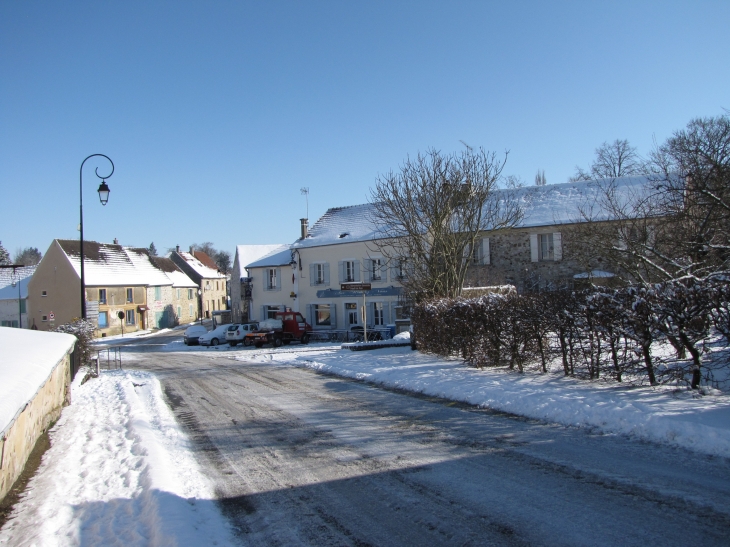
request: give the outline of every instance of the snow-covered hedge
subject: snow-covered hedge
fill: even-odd
[[[723,334],[726,346],[730,339],[730,289],[725,278],[717,277],[705,280],[688,279],[647,286],[633,286],[620,289],[598,288],[580,292],[565,291],[522,295],[488,295],[477,298],[444,299],[423,303],[415,307],[412,318],[419,349],[441,355],[458,355],[473,366],[506,366],[524,371],[528,364],[538,363],[540,370],[547,371],[550,362],[556,358],[567,375],[591,378],[608,377],[618,381],[631,380],[653,384],[671,381],[685,381],[697,388],[702,380],[711,385],[726,375],[724,371],[718,375],[718,368],[725,369],[729,363],[708,363],[704,356],[709,338],[714,331]],[[659,345],[671,344],[677,356],[657,358],[655,352]]]
[[[55,329],[55,332],[59,332],[71,334],[77,337],[76,351],[79,352],[80,364],[83,366],[89,365],[91,357],[91,345],[94,338],[94,334],[96,327],[89,320],[75,318],[69,323],[61,325]]]

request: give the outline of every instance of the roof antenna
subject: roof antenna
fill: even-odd
[[[459,142],[460,142],[467,148],[470,153],[473,152],[473,147],[469,145],[464,141],[460,139]]]
[[[306,217],[308,220],[308,203],[309,187],[302,187],[300,190],[301,194],[305,196],[306,202]]]

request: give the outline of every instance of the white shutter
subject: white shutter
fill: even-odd
[[[323,271],[324,283],[325,287],[330,285],[330,267],[329,263],[325,263],[323,266]]]
[[[269,273],[269,269],[264,267],[262,276],[263,280],[263,287],[265,291],[269,291],[268,283]],[[202,285],[201,283],[201,287],[202,289]]]
[[[538,262],[539,258],[539,252],[538,254],[539,249],[538,242],[538,234],[535,233],[529,234],[530,242],[531,262]]]
[[[387,280],[387,267],[386,263],[384,259],[381,259],[380,272],[381,280],[384,282],[388,281]]]
[[[315,273],[316,264],[310,264],[309,266],[309,270],[310,286],[316,285],[317,281]]]
[[[481,263],[484,265],[488,265],[491,263],[490,258],[490,242],[489,238],[483,238],[481,242]]]
[[[562,260],[562,237],[560,232],[553,233],[554,256],[554,260],[557,261]]]
[[[363,264],[363,281],[366,282],[370,282],[371,280],[371,273],[372,263],[369,259],[365,258],[364,258],[362,262]]]
[[[330,321],[331,325],[330,325],[332,329],[336,329],[337,327],[337,322],[336,303],[331,303],[330,308],[331,319]]]
[[[353,260],[354,274],[354,281],[356,282],[360,282],[360,261],[356,260],[354,262]]]
[[[344,261],[339,261],[338,264],[338,275],[339,283],[343,283],[344,282],[346,278],[345,265]]]
[[[282,286],[281,269],[282,268],[276,268],[276,286],[274,290],[279,291],[281,291]]]

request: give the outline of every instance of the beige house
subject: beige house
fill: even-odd
[[[98,326],[98,337],[158,327],[164,318],[165,326],[177,325],[174,281],[162,268],[151,261],[147,249],[126,247],[116,244],[106,244],[94,242],[84,242],[85,294],[88,319]],[[40,330],[51,330],[80,316],[80,246],[77,240],[57,240],[52,243],[28,284],[28,298],[29,320]],[[192,288],[193,283],[188,280],[185,288]],[[186,282],[179,280],[181,290]],[[150,302],[156,308],[150,313]],[[197,305],[193,310],[197,316]]]
[[[214,311],[228,310],[228,295],[226,275],[222,274],[215,263],[206,253],[190,249],[190,252],[183,252],[178,248],[168,256],[179,269],[195,282],[199,290],[199,303],[202,317],[211,318]]]

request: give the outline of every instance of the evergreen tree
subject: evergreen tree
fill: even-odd
[[[152,256],[156,256],[158,255],[157,250],[153,241],[149,246],[148,250],[150,255]]]
[[[8,251],[2,246],[2,242],[0,240],[0,265],[5,265],[10,264],[10,257]]]

